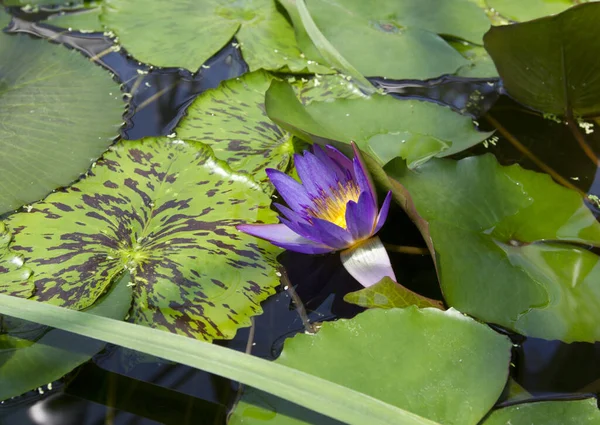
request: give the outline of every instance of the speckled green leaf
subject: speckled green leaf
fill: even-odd
[[[44,326],[22,321],[15,321],[6,317],[0,317],[0,380],[2,384],[0,388],[0,400],[4,400],[21,394],[59,379],[80,365],[87,361],[104,347],[105,343],[101,341],[73,334],[57,329],[49,329]],[[112,288],[109,293],[105,295],[86,312],[100,316],[121,320],[127,315],[131,305],[131,289],[128,285],[131,277],[126,273]],[[8,328],[11,332],[3,334],[3,325],[10,321]]]
[[[508,373],[511,344],[508,338],[454,310],[418,309],[413,306],[405,309],[371,309],[351,319],[324,323],[318,334],[300,334],[286,341],[281,355],[275,362],[328,380],[362,392],[375,398],[445,425],[476,425],[496,402],[504,387]],[[340,425],[341,422],[316,414],[282,399],[250,389],[244,396],[234,412],[230,425]]]
[[[402,186],[397,189],[398,200],[420,227],[433,252],[443,293],[447,304],[481,320],[500,325],[525,335],[567,341],[600,341],[600,285],[600,257],[584,248],[588,246],[600,246],[600,226],[578,193],[554,183],[548,175],[526,170],[517,165],[506,167],[500,165],[491,154],[457,161],[434,159],[410,172],[400,159],[385,166],[386,172]]]
[[[46,41],[34,39],[24,34],[11,35],[0,32],[0,148],[2,152],[0,159],[0,213],[15,209],[22,205],[39,199],[58,187],[67,185],[84,173],[111,143],[118,133],[125,107],[119,86],[107,71],[92,63],[78,52]],[[0,10],[0,20],[7,18],[5,13]]]
[[[272,120],[304,140],[311,141],[333,140],[348,143],[352,140],[356,142],[360,148],[374,155],[381,163],[385,163],[398,156],[408,159],[411,168],[435,156],[447,156],[464,150],[482,141],[491,134],[476,131],[470,118],[461,115],[448,108],[429,102],[413,100],[399,100],[387,95],[375,94],[369,97],[344,98],[326,101],[315,101],[305,105],[301,104],[288,84],[274,80],[266,95],[266,105],[267,113]]]
[[[269,209],[270,200],[249,177],[234,172],[223,163],[216,161],[208,147],[199,143],[160,138],[118,144],[97,163],[90,176],[73,186],[31,206],[28,212],[17,213],[7,219],[7,225],[15,234],[11,249],[23,254],[25,261],[33,271],[32,279],[36,287],[35,299],[76,309],[88,308],[109,287],[116,276],[126,269],[132,272],[134,299],[131,317],[135,322],[206,340],[233,336],[237,328],[248,324],[248,317],[260,312],[260,302],[270,295],[278,281],[273,259],[280,250],[267,243],[239,232],[234,228],[236,224],[256,221],[273,222],[276,214]]]
[[[327,0],[309,0],[306,4],[317,27],[338,52],[354,67],[365,76],[382,76],[399,79],[425,79],[453,73],[468,62],[437,34],[446,34],[481,44],[483,34],[489,27],[489,22],[482,9],[467,0],[375,0],[371,1],[353,0],[338,2]],[[325,63],[302,25],[294,0],[279,0],[288,12],[293,22],[298,43],[307,56],[315,60]]]
[[[596,425],[600,424],[600,412],[597,406],[597,401],[593,397],[585,400],[569,401],[546,401],[520,404],[495,410],[481,425]]]
[[[12,237],[5,227],[4,223],[0,222],[0,274],[2,277],[0,280],[0,293],[5,293],[11,295],[27,298],[33,294],[34,287],[33,283],[29,280],[31,273],[31,269],[24,265],[24,260],[22,255],[13,251],[9,247]]]
[[[234,2],[226,0],[176,0],[167,4],[153,0],[105,0],[100,21],[116,34],[123,46],[138,60],[160,67],[180,67],[195,71],[235,36],[241,45],[243,55],[252,70],[265,69],[298,72],[333,72],[329,69],[304,59],[296,43],[292,27],[277,9],[274,0],[251,0]]]
[[[345,301],[351,303],[367,308],[381,308],[385,309],[396,308],[402,308],[414,305],[420,308],[434,307],[435,308],[444,309],[443,304],[439,301],[428,298],[418,294],[395,282],[387,276],[379,282],[373,285],[357,291],[349,293],[344,296]]]

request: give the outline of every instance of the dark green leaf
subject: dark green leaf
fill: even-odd
[[[433,159],[412,172],[398,159],[384,168],[401,186],[396,183],[397,198],[416,222],[435,251],[436,265],[447,304],[487,322],[498,324],[523,334],[548,339],[568,341],[600,341],[600,288],[596,283],[600,278],[600,258],[579,245],[600,245],[600,225],[584,204],[580,195],[555,183],[546,175],[525,170],[517,165],[506,167],[500,166],[491,154],[457,161]]]
[[[492,56],[507,93],[520,102],[536,110],[563,116],[575,115],[586,116],[600,114],[600,61],[594,52],[600,50],[600,38],[596,36],[597,24],[600,20],[600,4],[596,2],[575,7],[558,15],[520,24],[492,27],[485,37],[485,47]]]
[[[274,258],[280,250],[265,242],[236,231],[236,223],[275,222],[275,213],[269,210],[270,199],[249,176],[234,172],[225,164],[216,160],[207,145],[175,139],[161,138],[118,144],[97,163],[90,176],[64,191],[52,194],[42,202],[34,204],[28,212],[17,213],[7,219],[7,225],[15,234],[11,249],[23,255],[26,263],[33,271],[32,279],[36,287],[35,299],[76,309],[90,307],[124,268],[132,273],[134,288],[134,303],[131,317],[135,322],[203,339],[232,337],[238,327],[249,324],[248,317],[260,312],[260,302],[270,295],[278,281]]]
[[[496,410],[481,425],[507,425],[511,424],[518,425],[596,425],[600,423],[600,411],[598,410],[596,398],[576,401],[552,401],[528,403],[516,405]]]
[[[439,301],[427,298],[416,293],[395,282],[387,276],[376,284],[354,292],[349,293],[344,296],[344,301],[368,308],[382,308],[386,309],[395,308],[402,308],[414,305],[420,308],[430,307],[444,309],[443,304]]]
[[[12,35],[1,33],[0,38],[0,144],[3,153],[0,157],[0,172],[2,176],[0,187],[0,212],[6,212],[27,203],[40,199],[54,189],[67,185],[84,173],[89,167],[113,141],[121,124],[124,107],[119,86],[106,71],[87,60],[76,51],[22,34]],[[0,10],[0,19],[6,18],[6,14]]]
[[[44,326],[31,324],[27,322],[20,322],[19,332],[13,332],[9,334],[0,334],[0,380],[2,384],[0,388],[0,400],[5,400],[52,382],[60,378],[88,360],[105,346],[104,342],[76,335],[57,329],[48,329]],[[129,273],[125,274],[114,287],[86,312],[115,319],[123,319],[130,309],[132,292],[129,286],[130,278]],[[9,349],[6,344],[9,339],[18,340],[18,346]],[[29,340],[32,333],[42,333],[34,340]],[[27,332],[22,332],[24,327]]]
[[[300,334],[286,341],[282,355],[275,362],[309,373],[360,391],[378,399],[446,425],[476,425],[499,398],[507,379],[511,345],[510,341],[487,327],[453,310],[443,312],[436,309],[411,309],[369,310],[352,319],[325,323],[316,335]],[[237,406],[230,424],[271,424],[280,425],[301,424],[324,425],[341,423],[323,417],[293,405],[287,401],[262,393],[250,391]]]
[[[272,120],[304,140],[315,142],[324,139],[335,140],[345,143],[354,140],[360,148],[375,155],[381,162],[385,163],[398,156],[408,159],[412,168],[434,156],[447,156],[468,148],[484,140],[490,133],[477,132],[469,118],[454,112],[448,108],[433,103],[413,100],[398,100],[390,96],[377,94],[367,97],[320,102],[316,101],[304,106],[299,102],[290,86],[282,82],[274,81],[266,94],[266,105],[267,113]]]

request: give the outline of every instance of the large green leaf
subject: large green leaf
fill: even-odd
[[[234,172],[223,163],[216,160],[207,145],[175,139],[159,138],[118,144],[97,163],[90,176],[79,183],[32,206],[27,212],[17,213],[7,219],[7,225],[15,234],[11,249],[23,254],[26,263],[33,271],[32,279],[36,287],[35,299],[76,309],[90,307],[124,268],[133,273],[134,301],[131,317],[135,322],[205,339],[232,337],[238,327],[249,324],[248,317],[261,311],[260,302],[270,295],[278,281],[273,259],[280,250],[267,243],[237,231],[234,226],[240,223],[275,220],[275,213],[269,210],[270,199],[248,176]]]
[[[39,325],[32,325],[27,322],[20,322],[16,332],[5,334],[0,333],[0,380],[2,384],[0,388],[0,400],[4,400],[21,394],[59,379],[89,359],[104,347],[104,342],[71,334],[57,329],[49,329]],[[132,292],[129,286],[130,278],[129,274],[125,273],[118,283],[94,305],[86,311],[92,314],[119,320],[124,318],[130,309]],[[33,340],[21,339],[40,332],[39,338]]]
[[[470,119],[442,106],[429,102],[413,100],[399,100],[392,97],[377,94],[367,97],[318,102],[314,101],[304,106],[299,102],[290,86],[282,82],[274,81],[266,94],[266,105],[267,113],[274,122],[307,141],[317,141],[322,138],[349,143],[352,139],[363,149],[374,154],[383,164],[398,156],[406,158],[412,167],[434,156],[447,156],[468,148],[484,140],[490,133],[477,132]]]
[[[300,405],[352,425],[387,425],[394,423],[401,425],[439,425],[434,422],[354,390],[291,368],[213,344],[128,323],[37,302],[0,294],[0,313],[25,320],[32,321],[121,346],[154,356],[200,369],[276,394]]]
[[[399,159],[387,165],[385,170],[403,186],[397,188],[398,199],[415,221],[426,220],[428,226],[420,222],[420,228],[434,249],[441,285],[447,304],[487,322],[496,323],[526,335],[566,341],[600,341],[600,288],[597,284],[600,278],[600,258],[579,245],[600,245],[600,225],[585,205],[580,195],[553,182],[547,175],[525,170],[518,166],[502,167],[491,154],[457,161],[433,159],[412,173]]]
[[[501,394],[507,378],[511,344],[507,338],[453,310],[443,312],[436,309],[411,309],[369,310],[352,319],[325,323],[316,335],[300,334],[286,341],[282,355],[275,363],[286,365],[360,391],[391,404],[446,425],[475,425],[482,419]],[[340,423],[314,414],[273,396],[252,391],[244,397],[236,409],[230,425],[274,424],[278,425],[299,424],[325,425]]]
[[[596,425],[600,423],[600,411],[598,410],[596,398],[574,401],[552,401],[528,403],[516,405],[496,410],[481,425],[507,425],[511,424],[518,425]]]
[[[311,0],[306,2],[310,13],[318,28],[338,52],[353,66],[365,76],[381,76],[399,79],[425,79],[453,73],[467,62],[437,34],[445,34],[480,43],[484,32],[488,29],[489,23],[483,11],[468,0],[445,0],[441,2],[434,0],[379,0],[366,2],[361,0],[347,0],[343,2],[333,2],[329,0]],[[304,29],[294,0],[279,0],[288,12],[294,24],[299,45],[308,56],[319,61],[324,61]]]
[[[560,13],[573,6],[582,2],[582,0],[529,0],[525,1],[519,0],[486,0],[486,3],[497,12],[506,18],[515,21],[526,21]]]
[[[87,170],[90,166],[113,141],[122,122],[124,107],[119,86],[106,71],[87,60],[78,52],[41,40],[36,40],[27,35],[11,35],[0,33],[0,145],[3,153],[0,157],[0,212],[5,212],[41,198],[54,189],[69,184]],[[0,10],[0,20],[5,20],[6,14]]]
[[[595,2],[575,7],[558,15],[520,24],[494,27],[485,35],[485,47],[492,56],[507,93],[518,101],[534,109],[562,116],[571,114],[584,116],[600,114],[600,61],[597,55],[589,53],[600,50],[600,39],[596,35],[597,24],[600,19],[600,3]]]
[[[230,1],[226,0],[178,0],[167,3],[150,0],[104,0],[101,22],[114,32],[126,49],[138,60],[162,67],[181,67],[195,71],[235,36],[240,43],[244,58],[253,71],[259,68],[297,72],[332,72],[326,68],[304,58],[297,46],[292,28],[284,16],[279,13],[273,0]]]

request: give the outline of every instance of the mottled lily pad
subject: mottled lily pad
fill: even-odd
[[[600,20],[600,3],[594,2],[575,7],[558,15],[524,23],[494,27],[484,36],[485,47],[492,57],[507,93],[518,101],[536,110],[561,116],[597,116],[600,112],[600,62],[594,52],[600,50],[600,40],[597,36],[597,25]]]
[[[600,411],[598,410],[596,398],[589,398],[591,399],[572,401],[549,401],[528,403],[520,404],[495,410],[481,425],[502,425],[513,424],[517,425],[521,424],[534,425],[596,425],[600,423]]]
[[[343,297],[345,301],[351,303],[367,308],[382,308],[386,309],[395,308],[402,308],[414,305],[420,308],[425,308],[430,307],[443,309],[443,304],[439,301],[428,298],[418,294],[395,282],[387,276],[379,282],[356,292],[350,292]]]
[[[511,344],[508,338],[496,333],[489,328],[453,310],[443,312],[436,309],[410,309],[369,310],[352,319],[325,323],[316,335],[300,334],[285,342],[283,353],[276,362],[348,387],[442,424],[451,425],[476,425],[482,419],[497,400],[503,390],[508,374]],[[336,425],[341,423],[296,406],[289,401],[248,389],[235,410],[230,424],[319,425]]]
[[[56,188],[67,185],[84,173],[112,142],[118,133],[125,107],[119,85],[113,80],[108,72],[91,62],[76,51],[22,34],[12,35],[0,33],[0,145],[3,153],[0,157],[0,214],[41,198]],[[0,20],[7,16],[0,10]]]
[[[131,317],[136,323],[159,328],[201,339],[226,338],[233,336],[237,328],[249,324],[248,317],[260,312],[260,302],[270,295],[278,281],[274,257],[281,251],[269,244],[237,231],[235,225],[248,222],[275,222],[275,213],[269,209],[270,199],[249,176],[234,172],[224,163],[216,160],[207,146],[199,143],[160,138],[118,144],[97,163],[90,176],[64,191],[52,194],[43,201],[32,205],[27,212],[17,213],[7,219],[7,227],[15,234],[11,249],[23,254],[25,262],[33,271],[32,279],[36,289],[34,299],[75,309],[90,307],[124,269],[132,273],[134,299]]]
[[[29,279],[31,273],[31,269],[24,265],[24,260],[22,255],[11,250],[9,246],[12,236],[7,230],[4,223],[0,222],[0,273],[3,277],[0,281],[0,293],[27,298],[31,296],[34,290],[34,285]]]
[[[160,67],[180,67],[195,71],[235,36],[240,44],[244,58],[252,70],[263,69],[297,72],[333,72],[329,69],[304,58],[296,43],[292,27],[277,9],[274,0],[254,0],[239,2],[220,0],[181,0],[167,4],[153,0],[105,0],[100,20],[106,27],[114,32],[124,47],[138,60]]]
[[[525,335],[567,341],[600,341],[600,287],[596,284],[600,279],[600,258],[583,247],[591,245],[600,246],[600,225],[585,205],[580,195],[553,182],[548,175],[525,170],[518,166],[502,167],[491,154],[458,161],[435,159],[410,172],[402,160],[396,160],[384,167],[390,176],[398,200],[417,223],[433,251],[443,293],[447,304],[484,321],[498,324]]]
[[[408,159],[411,168],[435,156],[447,156],[464,150],[486,139],[491,134],[477,131],[470,119],[455,112],[448,108],[433,103],[414,100],[399,100],[392,97],[377,94],[367,97],[319,102],[315,101],[303,106],[296,97],[291,87],[285,83],[274,80],[266,96],[266,112],[273,121],[302,139],[314,142],[325,140],[333,140],[348,143],[353,140],[363,149],[374,155],[381,163],[385,163],[398,156]]]
[[[19,395],[57,380],[88,360],[105,346],[104,342],[76,335],[57,329],[49,329],[43,326],[27,322],[10,319],[12,332],[3,335],[0,326],[0,380],[2,384],[0,388],[0,400],[5,400]],[[101,316],[120,320],[125,317],[131,306],[131,289],[128,285],[131,277],[126,273],[112,289],[90,308],[86,312]]]

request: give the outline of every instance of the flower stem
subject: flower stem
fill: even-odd
[[[402,246],[398,245],[391,244],[385,243],[384,245],[387,250],[393,252],[405,254],[416,255],[426,255],[430,254],[429,249],[425,247]]]

